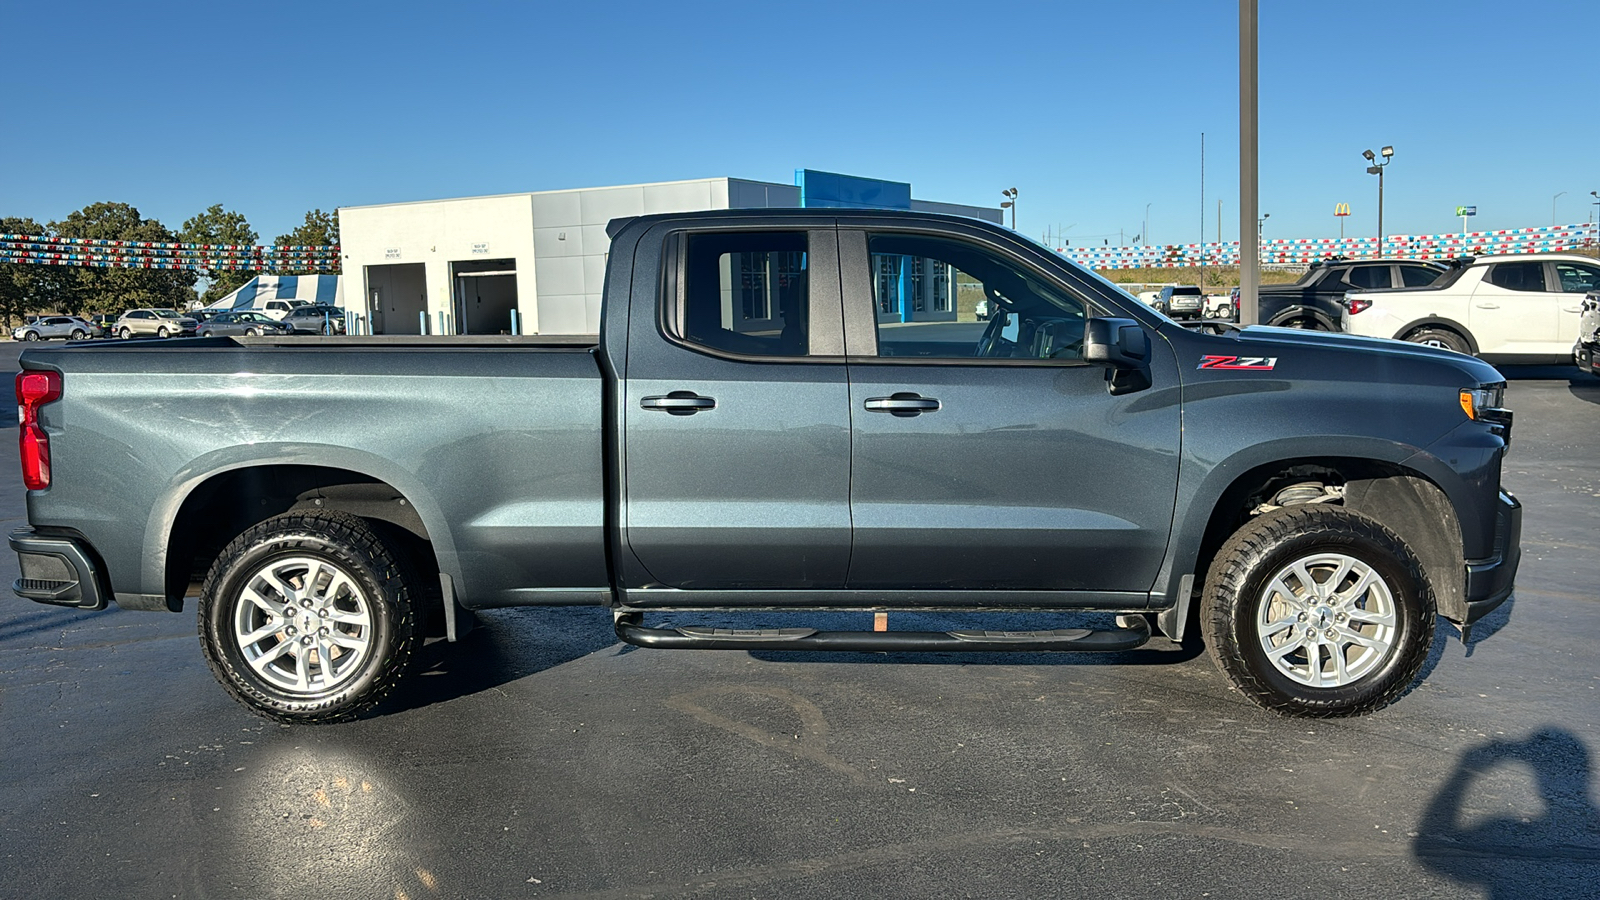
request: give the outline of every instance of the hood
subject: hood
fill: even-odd
[[[1236,353],[1242,356],[1287,356],[1299,351],[1327,351],[1362,356],[1378,355],[1439,363],[1453,367],[1481,383],[1494,383],[1506,380],[1493,366],[1475,357],[1440,348],[1391,339],[1259,325],[1254,325],[1215,336],[1207,336],[1208,343],[1217,342],[1216,352]],[[1232,349],[1221,349],[1231,345]]]

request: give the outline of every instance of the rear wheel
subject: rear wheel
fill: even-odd
[[[1470,346],[1463,336],[1448,328],[1433,326],[1415,329],[1406,335],[1403,340],[1414,343],[1446,349],[1465,354],[1470,354]]]
[[[80,341],[85,339],[88,337],[88,333],[82,330],[73,330],[69,335],[69,340],[76,341]]]
[[[1432,641],[1435,619],[1435,598],[1417,560],[1405,542],[1380,523],[1343,507],[1316,505],[1276,510],[1254,519],[1225,543],[1210,568],[1202,601],[1201,623],[1209,653],[1236,688],[1257,705],[1292,716],[1325,717],[1360,715],[1385,706],[1405,692],[1423,664]]]
[[[1283,323],[1285,327],[1314,331],[1328,331],[1316,317],[1307,316],[1298,316]]]
[[[229,544],[212,566],[199,600],[198,628],[203,650],[214,675],[231,695],[260,714],[282,722],[314,724],[351,720],[371,709],[394,689],[408,668],[420,638],[415,619],[413,578],[394,552],[363,520],[341,512],[287,513],[254,526]]]

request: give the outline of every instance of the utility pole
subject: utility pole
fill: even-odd
[[[1242,240],[1258,217],[1258,0],[1239,0],[1239,16],[1240,154],[1240,278],[1239,323],[1243,325],[1256,324],[1258,317],[1259,246]]]
[[[1200,242],[1199,246],[1200,258],[1200,288],[1203,296],[1206,279],[1206,249],[1204,233],[1205,217],[1204,183],[1205,135],[1203,131],[1200,136]]]

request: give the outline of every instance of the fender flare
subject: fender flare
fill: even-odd
[[[1340,331],[1340,323],[1331,319],[1322,311],[1313,306],[1294,304],[1279,311],[1267,325],[1281,327],[1283,323],[1296,318],[1308,317],[1312,318],[1329,331]]]
[[[340,446],[294,442],[230,446],[202,455],[178,471],[151,508],[144,531],[140,582],[146,594],[165,596],[167,558],[177,515],[194,491],[212,478],[229,472],[256,467],[285,465],[344,470],[391,485],[412,505],[426,530],[442,572],[461,584],[461,566],[447,521],[436,499],[417,476],[388,460],[368,452]]]
[[[1419,328],[1434,326],[1444,327],[1462,336],[1467,343],[1470,353],[1475,356],[1479,353],[1479,345],[1471,331],[1464,325],[1447,317],[1431,315],[1419,318],[1408,323],[1396,331],[1392,338],[1403,341],[1403,336]]]

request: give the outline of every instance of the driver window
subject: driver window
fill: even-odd
[[[990,251],[959,241],[922,235],[874,234],[868,238],[879,358],[1028,360],[1080,362],[1087,304],[1016,263]]]

